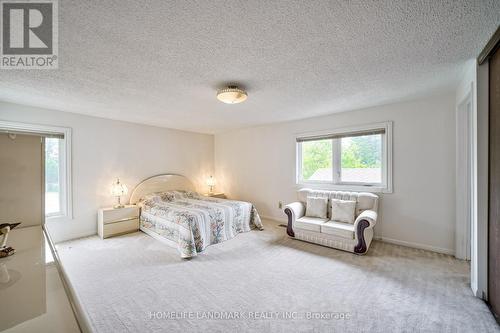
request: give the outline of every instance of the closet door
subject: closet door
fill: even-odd
[[[489,212],[488,273],[488,300],[493,312],[498,322],[500,314],[500,52],[498,49],[491,57],[489,61],[489,161]]]
[[[42,140],[40,136],[13,134],[0,133],[0,223],[8,223],[19,222],[23,223],[18,228],[42,224],[44,212],[43,205],[43,149]]]

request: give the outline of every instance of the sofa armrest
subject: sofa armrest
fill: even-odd
[[[365,210],[361,212],[361,213],[356,219],[354,223],[355,228],[356,230],[360,221],[365,220],[369,223],[369,227],[372,228],[375,226],[378,214],[373,210]]]
[[[294,237],[294,233],[293,228],[294,222],[305,215],[305,205],[301,202],[295,202],[289,204],[285,206],[284,212],[288,217],[287,234],[292,237]]]
[[[369,234],[365,240],[365,231],[368,229],[372,229],[376,223],[377,217],[377,212],[370,210],[365,210],[359,215],[355,221],[354,225],[355,235],[355,239],[357,240],[357,244],[355,245],[354,252],[358,254],[364,254],[368,249],[369,244],[371,241],[372,233]]]

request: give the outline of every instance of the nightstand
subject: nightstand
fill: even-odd
[[[209,197],[217,198],[226,199],[226,195],[224,193],[220,192],[214,192],[212,193],[205,193],[202,195]]]
[[[101,238],[107,238],[112,236],[119,235],[139,230],[139,207],[135,205],[127,205],[123,208],[103,208],[98,210],[98,233]]]

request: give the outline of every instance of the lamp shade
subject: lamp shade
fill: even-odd
[[[217,92],[217,99],[222,102],[228,104],[235,104],[240,103],[246,100],[248,95],[247,95],[246,91],[243,90],[235,86],[229,86],[229,87],[222,89]]]
[[[211,187],[216,185],[216,179],[212,176],[209,177],[209,179],[208,177],[206,182],[207,186],[211,186]]]
[[[128,190],[125,184],[121,183],[119,179],[117,178],[116,182],[113,183],[111,189],[111,193],[113,196],[117,196],[117,197],[125,195],[128,193]]]

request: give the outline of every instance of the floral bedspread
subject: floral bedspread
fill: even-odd
[[[192,257],[203,251],[207,246],[225,241],[234,237],[239,233],[246,232],[254,228],[263,229],[261,219],[252,203],[207,197],[195,192],[177,191],[166,192],[149,194],[140,200],[138,204],[141,208],[141,214],[140,218],[141,228],[153,232],[172,243],[176,243],[181,257],[186,258]]]

